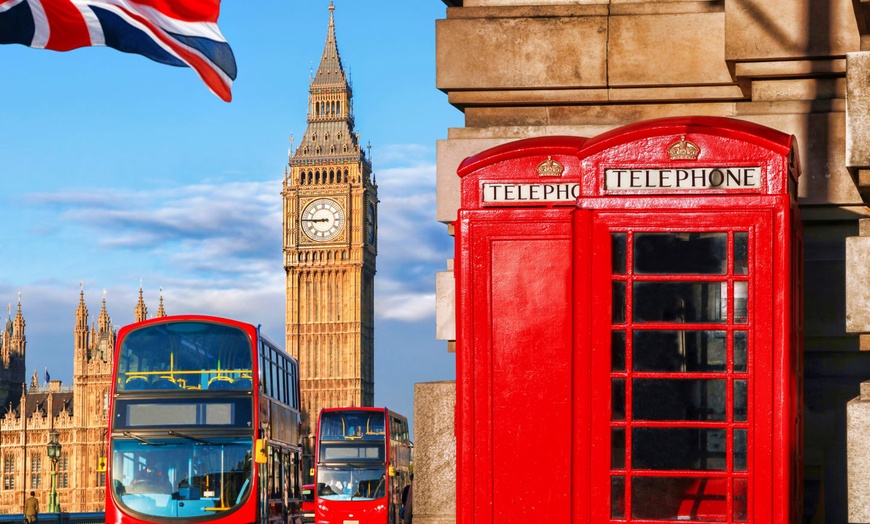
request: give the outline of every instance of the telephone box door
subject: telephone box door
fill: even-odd
[[[603,495],[590,497],[592,522],[771,522],[774,491],[772,478],[774,379],[774,337],[773,302],[772,270],[774,263],[771,224],[776,223],[774,210],[729,210],[690,212],[577,210],[578,231],[592,232],[576,243],[576,258],[591,260],[590,294],[579,298],[577,325],[589,326],[589,354],[592,406],[606,407],[591,410],[592,442],[607,442],[606,449],[591,455],[592,493]]]

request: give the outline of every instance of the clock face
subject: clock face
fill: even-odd
[[[368,244],[373,246],[375,243],[375,210],[373,202],[369,202],[367,207],[366,220],[366,236]]]
[[[331,199],[321,198],[313,201],[306,205],[300,218],[301,226],[304,233],[312,240],[322,242],[331,240],[338,236],[345,224],[345,217],[344,212],[340,205]]]

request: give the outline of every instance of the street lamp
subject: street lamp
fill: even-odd
[[[59,441],[59,434],[56,430],[52,429],[49,434],[49,441],[47,445],[47,453],[50,459],[52,467],[51,474],[51,490],[49,495],[49,499],[47,513],[60,513],[60,506],[57,499],[57,463],[60,457],[62,447]]]

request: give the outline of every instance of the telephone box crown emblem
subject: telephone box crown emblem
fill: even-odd
[[[668,149],[668,154],[672,160],[681,159],[696,160],[700,152],[700,147],[693,143],[686,140],[685,135],[682,135],[680,140],[671,145]]]
[[[554,177],[561,176],[564,170],[564,166],[560,163],[553,160],[549,155],[547,160],[540,163],[537,167],[537,171],[541,177]]]

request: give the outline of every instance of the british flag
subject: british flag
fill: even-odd
[[[217,27],[220,0],[0,0],[0,44],[19,43],[30,47],[62,51],[91,46],[106,46],[125,52],[143,55],[155,61],[169,65],[193,68],[212,91],[226,102],[231,100],[231,85],[237,73],[233,52]]]

